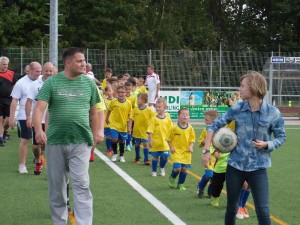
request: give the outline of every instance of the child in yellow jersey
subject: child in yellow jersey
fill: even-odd
[[[141,93],[147,93],[147,90],[144,84],[145,84],[145,81],[143,77],[139,77],[138,79],[138,83],[137,84],[139,89]]]
[[[166,140],[171,129],[172,125],[172,121],[170,118],[166,117],[165,112],[167,105],[166,99],[162,97],[157,99],[156,106],[155,105],[157,116],[153,117],[150,123],[147,131],[148,135],[149,142],[150,152],[153,157],[152,164],[152,176],[157,177],[157,169],[158,161],[160,158],[160,175],[165,177],[165,166],[170,155],[170,152],[168,144]]]
[[[205,187],[212,177],[213,176],[213,172],[214,166],[216,159],[214,155],[214,153],[215,149],[211,146],[210,151],[212,158],[211,163],[210,161],[209,165],[205,170],[204,174],[201,179],[198,183],[197,190],[197,195],[200,199],[201,198],[204,196],[204,191]],[[204,121],[205,125],[210,125],[218,116],[218,112],[215,110],[207,110],[204,115]],[[198,141],[199,143],[199,147],[203,147],[205,143],[206,134],[207,134],[206,128],[204,129],[203,129],[201,133]],[[209,186],[208,189],[208,196],[211,196],[211,186]]]
[[[120,162],[125,162],[124,153],[125,141],[126,141],[128,137],[127,132],[128,121],[132,110],[132,106],[130,102],[126,99],[126,90],[124,86],[119,86],[117,89],[118,98],[112,100],[109,106],[108,111],[106,117],[106,123],[110,125],[110,133],[112,140],[112,148],[114,153],[111,160],[114,162],[118,161],[117,160],[117,145],[119,142],[120,158]]]
[[[140,147],[142,143],[144,151],[144,164],[146,165],[150,165],[150,162],[148,158],[149,151],[148,146],[148,137],[147,132],[146,134],[149,125],[149,121],[152,119],[155,114],[151,108],[146,105],[148,101],[148,96],[149,95],[140,93],[137,98],[138,106],[134,108],[132,112],[129,120],[128,129],[128,133],[131,133],[133,121],[134,123],[133,132],[132,136],[135,144],[135,152],[136,154],[135,159],[135,163],[139,164],[140,162]]]
[[[100,97],[100,102],[96,104],[97,109],[98,121],[99,122],[98,127],[98,133],[101,143],[104,139],[104,127],[105,119],[104,112],[107,108],[105,104],[104,98],[100,90],[98,89],[97,89],[99,97]],[[94,149],[96,148],[96,144],[95,142],[91,149],[90,162],[93,162],[94,160]]]
[[[107,68],[105,72],[105,78],[102,82],[102,90],[105,90],[105,88],[108,82],[107,81],[110,77],[111,79],[112,73],[113,75],[112,69],[108,68]]]
[[[127,101],[129,101],[131,103],[132,107],[133,109],[135,104],[134,97],[132,94],[132,83],[128,81],[125,82],[126,93],[126,97]],[[130,133],[128,133],[128,139],[126,141],[126,145],[125,150],[127,151],[131,151],[132,144],[131,146],[132,134]]]
[[[173,163],[173,169],[170,175],[169,180],[169,187],[174,189],[175,185],[175,179],[179,173],[179,178],[177,188],[180,190],[186,190],[184,184],[187,174],[187,169],[190,168],[193,149],[194,144],[195,140],[195,132],[193,128],[189,123],[189,112],[187,108],[183,108],[178,111],[178,123],[175,125],[173,125],[171,131],[167,140],[170,148],[171,154],[171,160]]]
[[[104,125],[104,133],[106,142],[106,146],[107,152],[106,151],[107,156],[111,156],[113,152],[112,149],[112,144],[110,132],[110,125],[106,123]],[[113,94],[113,90],[112,86],[108,83],[105,88],[104,91],[105,91],[104,93],[106,97],[105,98],[105,103],[107,107],[107,108],[104,112],[106,117],[108,110],[108,108],[111,102],[114,98]]]

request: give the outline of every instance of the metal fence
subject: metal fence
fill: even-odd
[[[86,60],[93,65],[93,70],[95,75],[99,80],[103,79],[104,70],[109,67],[113,69],[115,75],[127,73],[137,77],[146,75],[146,69],[149,64],[154,65],[156,71],[160,76],[162,85],[175,87],[180,86],[223,87],[235,87],[239,86],[239,77],[248,71],[253,70],[262,72],[265,62],[272,56],[298,56],[300,53],[255,52],[209,51],[169,50],[134,50],[112,49],[86,49]],[[12,48],[0,49],[0,55],[4,55],[10,58],[10,68],[17,73],[22,73],[25,65],[33,61],[38,61],[42,64],[49,60],[49,50],[46,48],[21,48]],[[59,49],[58,63],[59,70],[63,70],[62,59],[62,53],[63,49]]]

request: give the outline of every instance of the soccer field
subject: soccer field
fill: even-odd
[[[171,169],[170,162],[166,167],[167,177],[151,177],[151,167],[133,163],[134,159],[134,150],[125,153],[126,163],[114,163],[119,172],[122,168],[122,177],[116,172],[104,161],[97,156],[95,162],[91,163],[90,170],[91,187],[94,199],[94,224],[125,224],[153,224],[157,225],[172,224],[167,217],[173,214],[178,218],[177,222],[182,221],[187,224],[216,225],[223,224],[226,202],[226,192],[221,193],[220,207],[216,208],[212,207],[208,198],[200,199],[196,197],[196,188],[198,180],[204,170],[200,163],[201,152],[195,144],[192,167],[186,181],[186,192],[168,188],[168,179]],[[17,170],[18,162],[18,148],[19,142],[15,130],[10,130],[13,139],[6,142],[6,146],[0,149],[0,173],[1,186],[0,197],[1,201],[0,208],[0,225],[52,225],[48,203],[47,180],[45,171],[39,176],[33,175],[34,165],[32,161],[34,156],[29,149],[27,164],[29,174],[19,174]],[[283,146],[272,153],[272,160],[273,166],[268,170],[270,191],[270,206],[273,224],[292,224],[296,225],[300,223],[300,216],[297,209],[300,196],[298,189],[300,185],[300,178],[298,174],[300,152],[298,151],[300,126],[286,126],[287,142]],[[257,224],[252,198],[250,195],[248,207],[251,218],[237,221],[237,224],[249,225]],[[160,211],[149,202],[154,199],[159,200],[153,205],[158,206],[166,206],[170,211]],[[203,126],[194,126],[198,138]],[[99,145],[98,149],[104,153],[103,145]],[[141,193],[138,192],[140,185],[142,189]],[[125,181],[129,181],[132,185]]]

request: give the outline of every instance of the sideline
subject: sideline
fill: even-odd
[[[110,167],[121,177],[131,186],[143,197],[150,203],[164,216],[173,224],[178,225],[186,225],[186,223],[184,222],[175,214],[167,207],[154,196],[143,187],[123,170],[97,149],[96,150],[95,148],[94,153],[99,157]]]

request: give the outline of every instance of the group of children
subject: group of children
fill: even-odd
[[[134,143],[135,155],[135,163],[141,163],[140,148],[143,147],[143,163],[152,167],[152,176],[156,178],[159,167],[159,175],[166,176],[165,166],[169,157],[173,163],[173,167],[169,177],[169,187],[181,190],[186,190],[184,185],[187,174],[187,170],[191,165],[192,154],[195,140],[195,132],[193,128],[189,123],[189,109],[183,108],[178,111],[178,122],[173,124],[169,114],[166,113],[167,103],[163,96],[157,99],[154,112],[147,104],[148,96],[143,89],[142,80],[138,86],[138,80],[134,78],[130,78],[125,80],[117,81],[109,76],[106,76],[104,91],[105,102],[107,106],[104,129],[106,140],[107,155],[111,157],[112,162],[116,162],[118,158],[118,149],[119,151],[119,162],[125,162],[124,151],[131,149],[131,143]],[[197,191],[197,196],[201,199],[204,195],[204,189],[209,181],[208,195],[211,199],[211,206],[219,206],[219,197],[223,188],[227,163],[227,159],[230,153],[219,153],[212,145],[210,151],[213,159],[208,168],[205,168],[205,172],[198,184]],[[237,216],[238,219],[248,218],[249,215],[245,205],[250,193],[249,189],[245,183],[245,187],[241,194],[240,207]],[[218,116],[217,110],[207,110],[204,119],[206,125],[211,124]],[[206,134],[206,128],[201,133],[199,140],[199,148],[204,145]],[[233,130],[235,130],[235,123],[233,122],[227,126]],[[174,184],[178,174],[179,176],[177,185]],[[149,155],[152,155],[152,161],[149,160]]]

